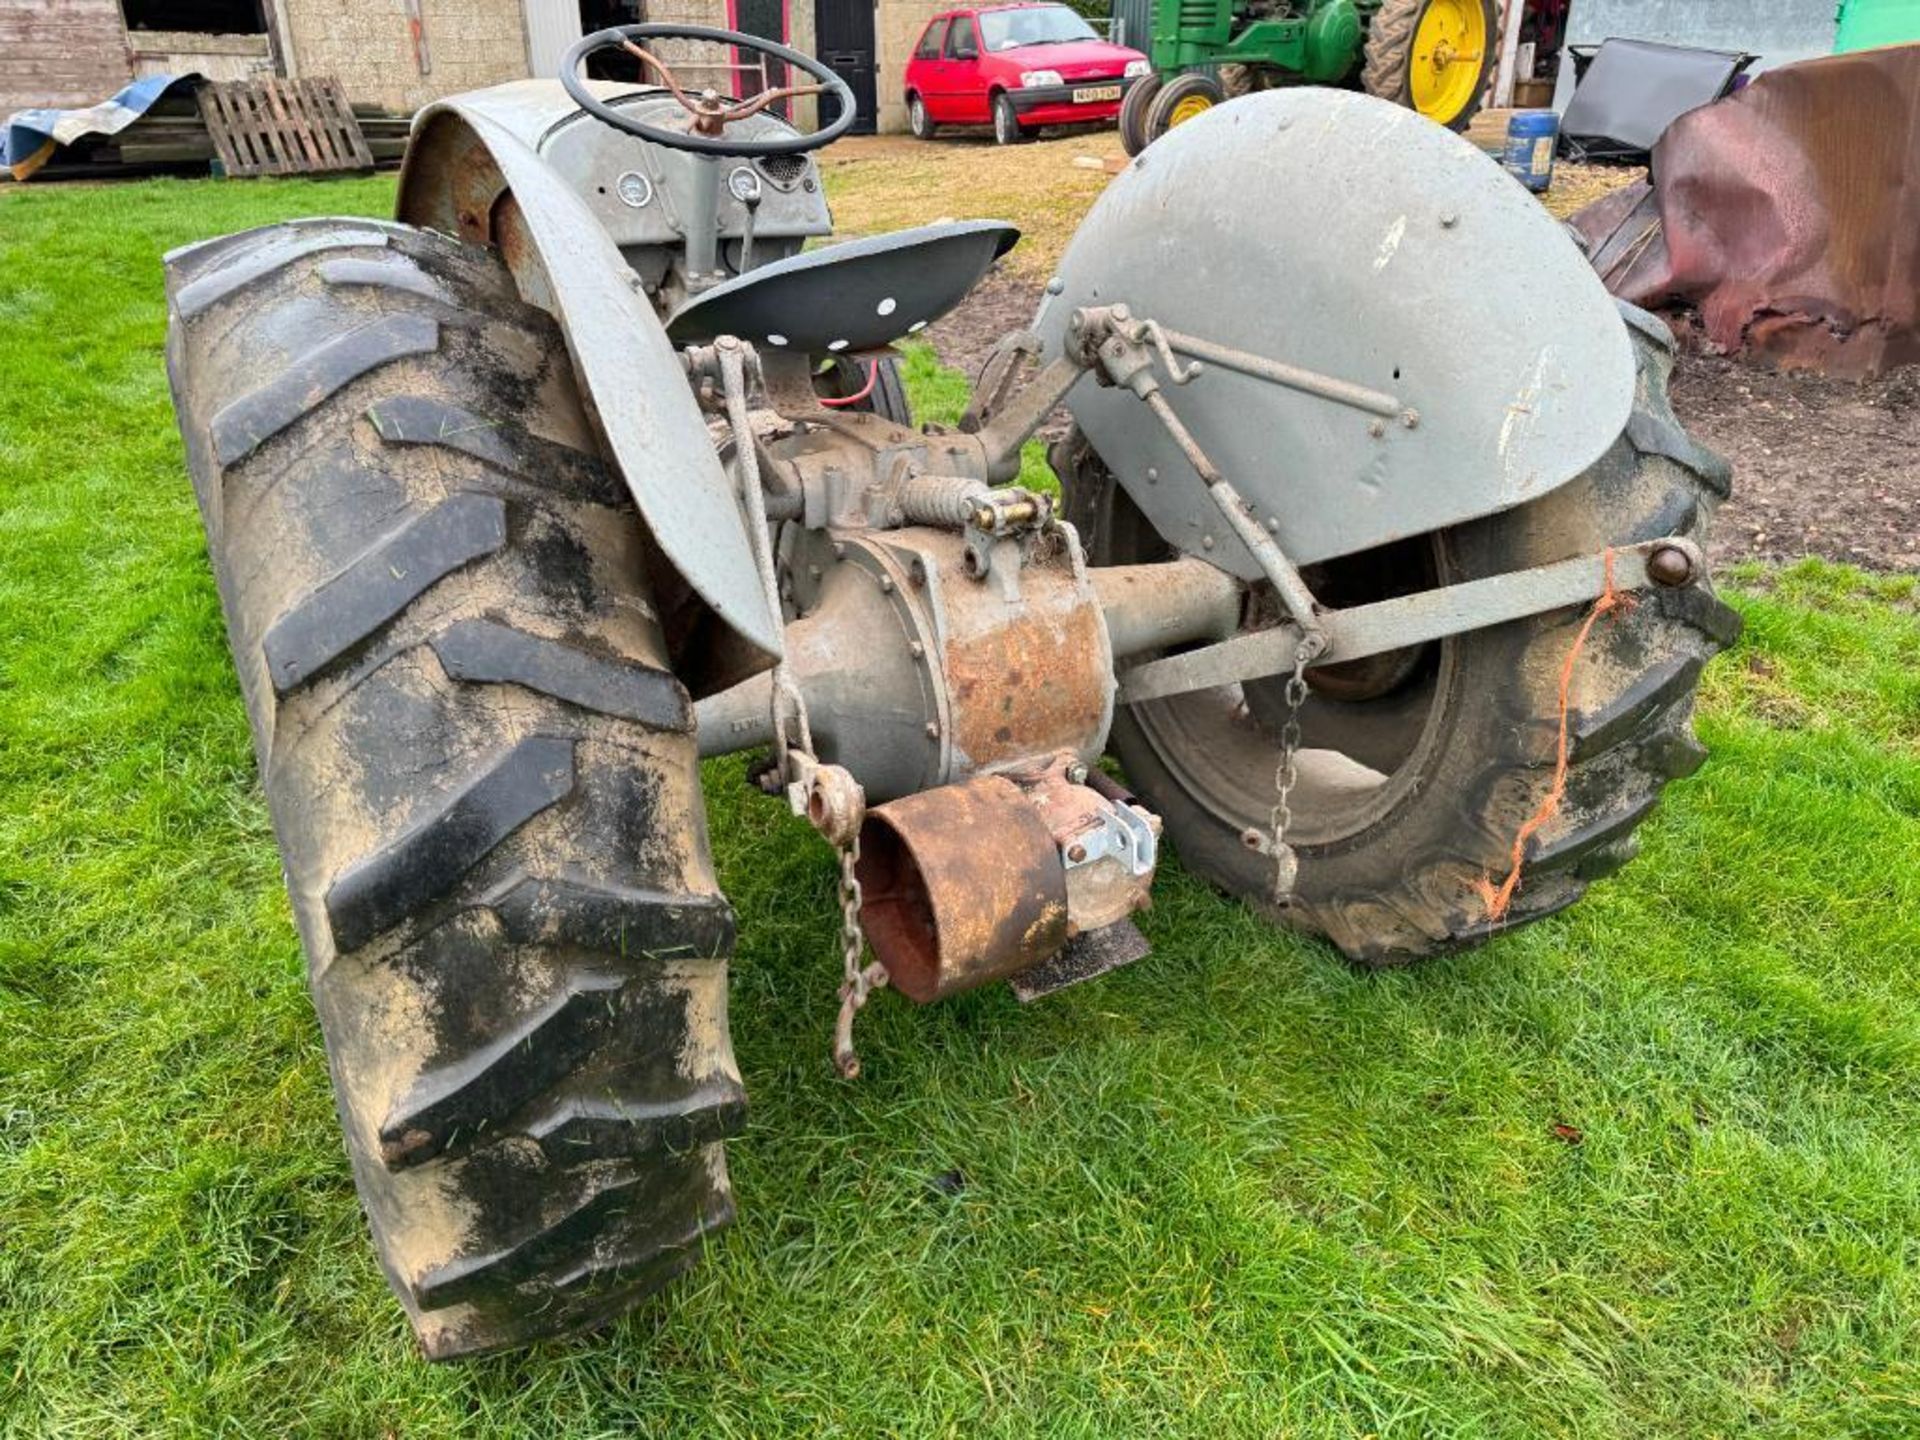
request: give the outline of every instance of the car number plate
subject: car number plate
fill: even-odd
[[[1122,91],[1118,84],[1079,89],[1074,92],[1073,103],[1092,103],[1120,99]]]

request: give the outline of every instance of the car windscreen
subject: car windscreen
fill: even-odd
[[[980,31],[985,50],[999,52],[1027,46],[1098,39],[1097,35],[1084,19],[1072,10],[1062,5],[981,12],[978,17]]]

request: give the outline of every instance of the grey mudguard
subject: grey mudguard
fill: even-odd
[[[1035,324],[1052,359],[1075,307],[1122,303],[1164,327],[1389,393],[1418,416],[1411,427],[1210,365],[1184,388],[1162,382],[1174,410],[1299,565],[1350,553],[1533,501],[1590,468],[1625,429],[1636,375],[1628,335],[1611,298],[1558,223],[1486,154],[1410,110],[1357,93],[1296,87],[1238,98],[1168,132],[1113,181],[1073,238]],[[1246,580],[1261,575],[1250,553],[1220,522],[1194,471],[1139,399],[1084,379],[1069,396],[1069,409],[1124,487],[1167,541],[1205,557]]]
[[[433,104],[416,119],[397,207],[400,220],[470,238],[485,234],[503,194],[513,194],[533,253],[506,257],[526,300],[556,315],[591,414],[659,549],[693,592],[734,635],[767,663],[781,654],[781,622],[766,604],[738,502],[692,395],[681,362],[616,245],[579,195],[531,148],[543,132],[573,107],[555,82],[548,82],[561,103],[551,105],[532,82]]]

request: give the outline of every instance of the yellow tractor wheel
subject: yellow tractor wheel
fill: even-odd
[[[1188,73],[1176,76],[1167,81],[1153,98],[1146,114],[1144,129],[1147,142],[1151,143],[1172,128],[1198,117],[1224,101],[1226,97],[1220,85],[1207,74]]]
[[[1369,24],[1362,84],[1367,93],[1408,106],[1437,123],[1463,131],[1479,109],[1494,69],[1498,31],[1493,0],[1384,0]]]

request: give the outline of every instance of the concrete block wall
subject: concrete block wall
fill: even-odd
[[[877,127],[881,133],[903,133],[909,128],[903,88],[904,71],[910,55],[926,24],[933,16],[953,7],[955,0],[885,0],[876,9],[877,92],[878,102]]]
[[[520,0],[419,0],[431,69],[423,75],[417,64],[402,0],[281,0],[295,75],[332,75],[340,80],[351,101],[373,103],[395,110],[412,110],[445,95],[528,75],[526,38]]]

